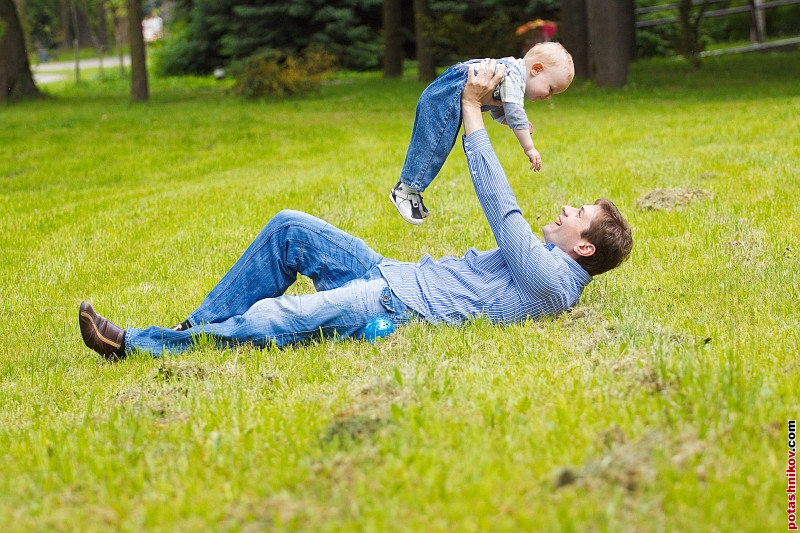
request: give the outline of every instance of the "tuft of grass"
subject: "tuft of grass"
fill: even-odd
[[[131,104],[125,80],[102,79],[50,85],[51,99],[0,108],[0,312],[5,319],[0,330],[0,522],[20,531],[372,530],[391,531],[764,531],[786,525],[786,422],[798,418],[798,302],[800,298],[800,227],[796,213],[800,100],[800,56],[796,53],[710,58],[698,72],[681,62],[658,60],[633,63],[629,87],[617,92],[577,81],[563,96],[528,105],[545,168],[532,175],[512,134],[495,123],[486,126],[524,213],[535,228],[552,220],[560,206],[611,197],[634,227],[635,251],[623,267],[595,279],[576,308],[558,317],[498,328],[479,318],[460,328],[412,324],[379,343],[317,342],[282,349],[217,349],[206,342],[182,356],[153,359],[139,353],[118,364],[105,363],[83,346],[77,326],[77,304],[85,298],[121,326],[173,325],[190,313],[271,216],[283,208],[306,210],[362,238],[381,254],[408,261],[494,247],[458,146],[425,197],[433,216],[416,229],[398,217],[387,197],[402,164],[422,83],[380,79],[377,74],[342,74],[316,94],[299,99],[242,101],[210,78],[153,80],[150,104]],[[293,292],[312,290],[303,278]]]

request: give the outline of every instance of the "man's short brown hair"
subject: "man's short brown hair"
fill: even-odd
[[[599,199],[595,202],[601,209],[587,230],[582,231],[581,236],[595,246],[594,254],[587,256],[581,256],[576,260],[590,275],[594,276],[608,271],[618,266],[627,258],[631,251],[633,243],[631,229],[616,206],[610,201],[606,199]]]

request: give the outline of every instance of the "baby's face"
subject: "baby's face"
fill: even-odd
[[[528,74],[525,95],[526,99],[533,101],[542,100],[550,100],[553,94],[558,94],[564,92],[569,86],[571,81],[566,68],[559,66],[549,67],[545,67],[540,63],[536,63]]]

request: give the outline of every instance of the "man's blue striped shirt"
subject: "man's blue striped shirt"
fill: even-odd
[[[523,217],[503,170],[493,150],[486,131],[482,128],[463,138],[463,145],[475,190],[498,246],[488,252],[470,248],[462,258],[447,256],[436,261],[426,253],[417,264],[385,259],[378,265],[390,287],[400,300],[430,322],[458,324],[472,317],[483,316],[496,323],[512,323],[542,316],[559,314],[577,303],[584,288],[593,279],[580,265],[559,248],[551,244],[542,244]]]

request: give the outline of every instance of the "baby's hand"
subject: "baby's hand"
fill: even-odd
[[[530,169],[534,171],[540,171],[542,163],[541,157],[538,151],[534,148],[531,148],[527,150],[526,149],[525,153],[529,160],[531,164]]]

